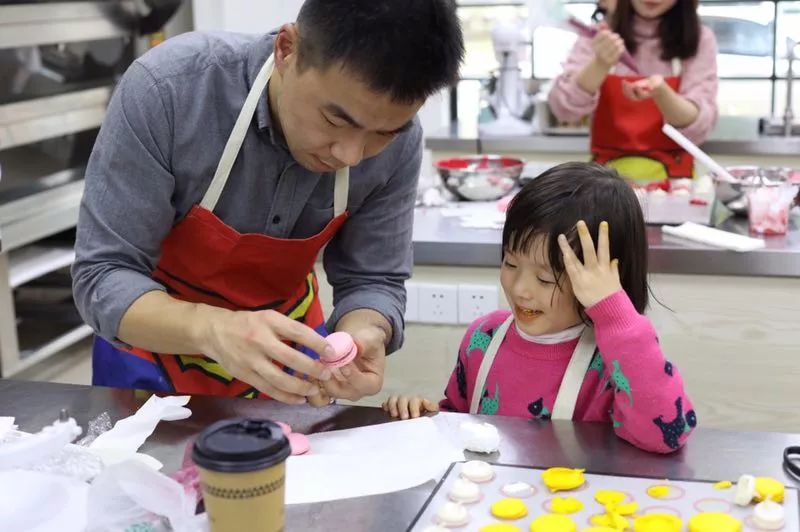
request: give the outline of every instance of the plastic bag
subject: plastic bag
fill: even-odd
[[[195,516],[196,501],[185,492],[183,486],[174,480],[135,460],[131,460],[108,467],[93,481],[89,490],[88,507],[88,532],[133,531],[156,531],[197,532],[204,529],[203,520]]]

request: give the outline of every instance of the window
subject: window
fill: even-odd
[[[719,48],[718,65],[720,79],[719,102],[721,114],[747,116],[782,115],[786,99],[786,88],[788,39],[800,42],[800,0],[732,1],[701,0],[699,13],[703,21],[715,34]],[[481,109],[480,97],[487,92],[480,85],[482,79],[484,86],[498,66],[491,39],[491,29],[500,21],[519,23],[521,27],[531,38],[521,65],[522,75],[539,80],[550,80],[558,74],[576,38],[573,32],[547,25],[539,25],[531,32],[533,24],[529,19],[529,1],[475,1],[461,0],[458,8],[464,30],[467,54],[462,74],[463,83],[459,84],[458,107],[459,116],[475,117]],[[596,6],[595,2],[566,0],[565,10],[580,20],[589,22]],[[795,78],[800,77],[800,60],[794,63]],[[800,115],[800,97],[795,97],[796,114]],[[469,94],[461,94],[462,87]],[[800,45],[795,51],[800,55]]]
[[[518,24],[523,34],[527,34],[527,41],[530,37],[527,7],[520,5],[496,5],[492,6],[482,5],[466,5],[458,7],[458,11],[464,33],[466,54],[461,73],[462,78],[487,78],[489,71],[497,67],[497,61],[492,41],[491,32],[497,23],[501,21]],[[526,57],[522,60],[522,75],[530,78],[531,72],[530,47],[524,47]]]

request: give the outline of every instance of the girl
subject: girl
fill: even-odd
[[[665,453],[679,449],[697,422],[677,368],[664,359],[652,324],[643,314],[648,303],[646,229],[635,192],[613,170],[590,163],[565,163],[546,172],[522,188],[509,207],[502,240],[503,258],[500,281],[511,311],[499,310],[478,319],[470,326],[460,346],[457,363],[439,407],[448,411],[553,419],[610,422],[619,436],[644,450]],[[390,396],[383,409],[403,419],[438,409],[436,405],[424,398]]]
[[[707,139],[717,120],[717,47],[713,31],[701,25],[697,12],[697,0],[619,0],[609,17],[610,25],[602,24],[594,39],[580,37],[573,48],[561,74],[555,81],[549,95],[549,104],[555,116],[563,122],[575,122],[592,113],[591,150],[594,162],[611,165],[628,178],[660,181],[670,177],[693,177],[693,158],[660,131],[665,122],[677,128],[698,145]],[[618,61],[626,49],[634,56],[639,72],[634,72]]]

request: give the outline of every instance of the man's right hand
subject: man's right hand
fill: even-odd
[[[625,43],[621,36],[611,31],[603,24],[598,32],[592,40],[592,46],[595,56],[595,61],[601,66],[608,70],[614,67],[618,62],[625,51]]]
[[[286,373],[272,362],[274,361],[294,370],[297,375],[308,375],[313,380],[328,381],[331,377],[330,371],[321,363],[285,344],[284,340],[308,347],[321,355],[331,348],[325,339],[309,327],[272,310],[252,312],[246,311],[231,311],[206,306],[200,313],[203,317],[198,320],[197,338],[202,353],[216,361],[234,377],[253,386],[260,391],[279,401],[290,404],[304,404],[308,397],[319,395],[320,389],[312,382]]]

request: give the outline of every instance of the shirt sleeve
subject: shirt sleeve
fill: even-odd
[[[697,422],[692,404],[685,391],[683,381],[676,367],[664,359],[656,334],[649,319],[639,314],[624,291],[620,290],[586,311],[594,323],[597,343],[605,366],[604,379],[614,395],[612,411],[612,419],[617,435],[640,448],[651,452],[668,453],[678,450],[685,442]]]
[[[575,43],[568,57],[563,66],[563,71],[554,81],[548,96],[548,103],[553,114],[562,122],[575,123],[594,112],[598,101],[598,93],[588,93],[577,84],[576,78],[580,71],[592,60],[594,53],[591,47],[591,40],[580,36]]]
[[[74,297],[77,307],[85,321],[101,336],[115,342],[121,319],[133,302],[147,292],[165,288],[150,278],[159,256],[161,243],[174,222],[176,211],[171,202],[175,181],[170,169],[172,139],[169,107],[163,103],[156,80],[147,69],[138,62],[134,62],[116,87],[88,164],[85,177],[85,191],[80,208],[76,241],[76,259],[72,268]]]
[[[714,33],[707,26],[702,26],[701,34],[697,54],[692,58],[684,62],[684,68],[681,79],[680,94],[696,105],[700,112],[693,123],[681,129],[682,133],[696,144],[701,144],[707,140],[716,124],[718,117],[718,111],[717,96],[718,92],[717,45]]]
[[[334,309],[328,321],[328,330],[333,330],[342,316],[356,309],[372,309],[383,315],[392,326],[393,335],[387,348],[387,353],[395,352],[403,343],[404,317],[406,300],[405,281],[410,277],[412,268],[412,241],[414,210],[422,153],[422,129],[416,119],[398,159],[395,171],[384,185],[370,194],[359,209],[349,218],[325,250],[324,265],[329,283],[333,288]]]

